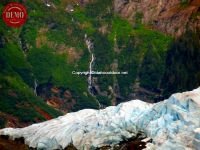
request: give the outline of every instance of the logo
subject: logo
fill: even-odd
[[[7,25],[11,27],[18,28],[22,26],[26,21],[28,16],[27,17],[27,12],[25,6],[22,5],[22,4],[15,2],[10,2],[12,3],[7,4],[3,10],[2,17],[4,21]]]

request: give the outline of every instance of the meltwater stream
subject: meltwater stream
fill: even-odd
[[[88,38],[86,34],[85,35],[85,41],[89,52],[91,57],[91,60],[89,64],[89,69],[88,84],[88,89],[90,94],[93,95],[94,95],[92,88],[92,71],[93,65],[95,58],[94,59],[94,54],[92,53],[93,45],[92,41]]]
[[[37,97],[37,89],[38,85],[37,80],[36,78],[34,81],[34,92]]]
[[[89,65],[89,69],[88,84],[88,92],[93,96],[95,96],[94,93],[93,85],[92,80],[92,75],[93,67],[95,59],[95,57],[92,51],[92,50],[94,47],[94,45],[90,38],[89,39],[86,33],[85,36],[85,40],[88,50],[90,54],[91,59]],[[101,105],[97,99],[97,102],[99,106],[100,109]]]

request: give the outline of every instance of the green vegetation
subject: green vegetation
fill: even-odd
[[[172,93],[184,91],[189,90],[193,90],[194,87],[198,87],[200,83],[200,61],[199,57],[200,53],[200,44],[199,42],[200,32],[196,32],[196,33],[189,31],[184,35],[182,36],[178,39],[171,45],[170,49],[167,54],[166,69],[162,84],[162,88],[164,89],[164,96],[167,97]]]
[[[35,109],[38,107],[54,117],[62,114],[48,106],[40,97],[34,95],[33,89],[34,87],[34,80],[37,79],[39,85],[46,85],[50,84],[55,87],[69,90],[76,102],[71,111],[75,111],[86,108],[99,108],[94,96],[90,96],[87,87],[87,76],[72,75],[72,71],[87,71],[90,59],[90,56],[84,40],[85,33],[91,38],[94,44],[93,52],[96,56],[94,67],[94,71],[127,71],[128,75],[96,75],[96,82],[102,92],[110,93],[108,86],[114,86],[117,82],[121,94],[126,100],[131,92],[132,94],[136,78],[140,77],[140,86],[152,91],[160,87],[160,83],[164,73],[166,55],[169,43],[171,42],[171,37],[165,35],[159,32],[153,30],[141,24],[143,13],[137,12],[134,25],[118,16],[112,11],[112,0],[97,0],[83,7],[74,5],[75,12],[69,13],[65,11],[62,1],[53,1],[57,9],[50,7],[46,7],[41,0],[23,2],[27,7],[29,14],[29,18],[26,24],[20,29],[13,29],[8,27],[2,22],[0,22],[0,66],[1,70],[0,77],[0,111],[17,117],[23,122],[33,122],[46,119]],[[107,106],[111,105],[111,96],[107,97],[100,95],[95,96],[103,105]],[[0,4],[1,9],[6,2]]]
[[[110,106],[111,105],[111,101],[108,97],[104,96],[98,96],[97,98],[101,105],[106,106]]]
[[[181,6],[184,7],[188,6],[188,5],[190,2],[190,0],[181,0]]]
[[[74,93],[79,96],[76,96],[77,102],[78,103],[74,106],[73,111],[77,111],[83,109],[88,109],[86,108],[90,109],[88,108],[94,109],[98,109],[98,104],[95,99],[91,96],[87,96],[79,94],[80,93]]]
[[[114,39],[116,38],[118,47],[121,51],[120,54],[115,54],[115,58],[119,60],[119,71],[128,71],[130,74],[126,75],[117,76],[120,87],[120,90],[123,96],[125,97],[132,92],[132,87],[139,72],[140,84],[141,86],[150,90],[154,90],[160,87],[160,81],[164,73],[166,53],[167,52],[169,43],[171,43],[171,37],[165,35],[156,31],[149,29],[137,21],[137,26],[133,26],[125,20],[124,20],[116,16],[113,21],[111,34],[108,36],[111,42],[114,44]],[[143,16],[139,12],[136,16],[138,20]]]
[[[19,118],[20,121],[25,122],[34,122],[38,120],[44,120],[43,116],[37,112],[36,107],[40,108],[46,112],[52,117],[56,117],[61,114],[53,109],[48,107],[42,100],[34,96],[28,86],[26,86],[20,78],[17,78],[17,75],[12,74],[14,75],[8,75],[0,78],[2,88],[0,94],[0,104],[1,112],[8,113],[6,114],[11,114]]]
[[[6,120],[4,118],[0,118],[0,129],[4,127],[5,125]]]

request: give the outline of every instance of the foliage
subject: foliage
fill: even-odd
[[[0,129],[4,127],[6,122],[5,118],[0,118]]]
[[[98,96],[97,98],[100,103],[101,104],[105,106],[111,106],[111,101],[108,97],[104,96]]]
[[[77,104],[74,106],[73,111],[76,111],[84,109],[98,109],[98,104],[94,98],[90,96],[86,96],[83,94],[78,94],[77,92],[76,96]]]
[[[92,39],[94,46],[93,52],[95,56],[94,71],[113,71],[113,63],[117,61],[117,71],[128,71],[128,75],[95,75],[100,90],[108,92],[108,87],[118,84],[121,95],[125,98],[128,98],[128,95],[133,92],[133,86],[137,77],[139,76],[142,87],[152,90],[159,88],[162,77],[164,73],[166,55],[169,43],[171,42],[171,37],[165,35],[159,32],[153,30],[141,24],[143,13],[137,12],[134,25],[114,13],[112,9],[112,0],[96,0],[84,7],[74,6],[75,11],[70,13],[66,12],[62,1],[53,1],[57,9],[45,6],[43,1],[39,0],[22,2],[27,6],[29,17],[26,23],[22,28],[16,29],[9,28],[0,21],[0,45],[2,45],[0,53],[0,65],[1,69],[0,80],[0,86],[3,86],[0,95],[0,111],[18,116],[22,122],[33,122],[37,120],[44,120],[41,114],[37,113],[36,106],[55,117],[61,114],[45,104],[40,98],[35,96],[33,92],[34,80],[37,79],[39,86],[49,84],[64,89],[68,89],[72,94],[76,101],[73,111],[75,111],[86,108],[99,108],[95,98],[89,95],[87,87],[87,76],[72,75],[72,71],[87,71],[90,60],[90,56],[84,40],[85,33]],[[81,52],[80,58],[73,62],[69,61],[69,57],[68,48],[73,48],[76,53]],[[111,105],[110,99],[103,96],[97,95],[97,99],[105,106]],[[105,27],[105,34],[99,30],[103,27]],[[38,44],[41,40],[43,44]],[[26,116],[21,112],[26,112]],[[1,9],[4,2],[0,6]]]
[[[195,87],[198,87],[200,83],[200,71],[199,73],[200,68],[199,63],[200,65],[200,58],[199,60],[200,50],[200,44],[199,42],[200,36],[199,32],[193,33],[195,32],[188,31],[187,33],[178,39],[172,44],[170,49],[167,54],[166,65],[166,69],[162,84],[162,86],[164,90],[164,94],[166,97],[168,96],[172,93],[180,91],[191,90]]]

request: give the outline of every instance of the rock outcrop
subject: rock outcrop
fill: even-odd
[[[0,130],[0,135],[8,136],[12,139],[24,138],[26,144],[33,148],[46,149],[48,150],[53,149],[63,149],[72,144],[78,149],[87,149],[100,147],[109,145],[111,146],[130,138],[135,137],[140,133],[141,133],[154,141],[148,144],[146,149],[156,150],[175,149],[199,149],[200,142],[199,138],[200,132],[199,130],[200,126],[200,88],[193,91],[175,94],[165,101],[154,104],[145,103],[139,100],[135,100],[120,104],[117,106],[112,106],[102,110],[96,110],[88,109],[73,113],[70,113],[64,116],[52,120],[37,124],[35,124],[25,128],[19,129],[8,128]]]
[[[174,36],[178,37],[182,35],[188,29],[196,32],[196,30],[200,29],[200,18],[199,14],[200,10],[200,0],[147,0],[114,0],[114,6],[115,12],[119,13],[122,16],[129,19],[130,21],[134,21],[136,17],[137,17],[139,13],[142,20],[142,23],[149,24],[153,26],[155,28],[161,31]]]

